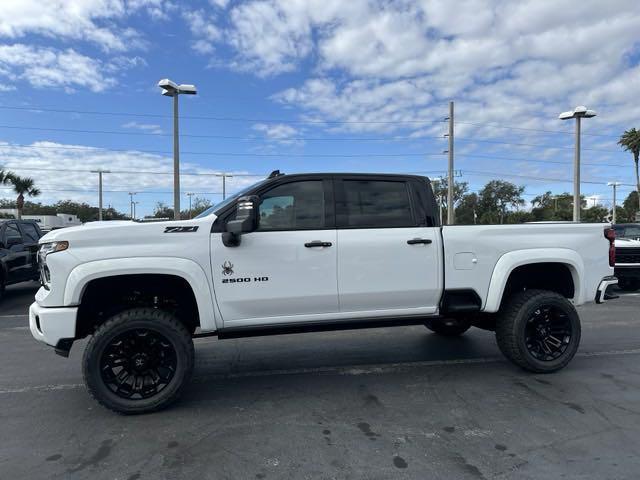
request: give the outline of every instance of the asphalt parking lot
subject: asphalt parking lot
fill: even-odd
[[[28,331],[26,311],[35,290],[33,283],[10,287],[0,309],[0,479],[72,478],[111,479],[395,479],[637,479],[640,465],[640,294],[626,295],[606,305],[582,307],[583,337],[579,354],[565,370],[551,375],[532,375],[518,369],[502,358],[491,333],[473,329],[461,338],[442,339],[421,326],[229,340],[201,339],[196,342],[197,363],[194,380],[182,401],[164,412],[136,417],[119,416],[100,407],[89,398],[82,385],[80,361],[85,342],[75,344],[68,360],[55,355],[53,350],[35,342]]]

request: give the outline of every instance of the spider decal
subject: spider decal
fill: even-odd
[[[226,275],[231,275],[234,273],[233,270],[233,264],[229,261],[225,261],[222,266],[223,271],[222,272],[223,275],[228,276]]]

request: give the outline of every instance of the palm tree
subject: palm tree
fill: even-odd
[[[625,131],[618,142],[618,143],[624,150],[629,151],[633,154],[635,165],[636,184],[638,195],[638,209],[640,212],[640,183],[639,168],[640,146],[640,132],[635,128]]]
[[[18,194],[16,201],[16,206],[18,214],[18,219],[22,219],[22,211],[24,207],[24,196],[25,194],[31,197],[39,196],[40,190],[34,186],[34,179],[27,177],[20,177],[12,173],[5,175],[13,186],[14,192]]]

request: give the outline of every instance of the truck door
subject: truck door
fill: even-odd
[[[6,253],[5,263],[7,268],[7,281],[10,283],[21,281],[29,278],[29,259],[30,253],[25,247],[20,230],[16,222],[7,222],[4,226],[4,230],[2,233],[2,239]]]
[[[259,225],[256,231],[242,235],[240,245],[236,247],[224,247],[220,233],[212,233],[212,269],[216,299],[225,327],[241,325],[300,322],[316,318],[320,314],[338,313],[338,302],[336,268],[336,232],[334,224],[332,181],[315,178],[306,180],[295,180],[277,184],[260,194]],[[230,218],[221,218],[217,220],[226,223]]]
[[[34,222],[23,222],[19,224],[22,231],[25,249],[28,252],[29,256],[27,260],[28,266],[28,276],[32,279],[37,279],[39,274],[38,269],[38,250],[39,246],[38,243],[41,236],[39,229]]]
[[[416,194],[414,182],[391,176],[367,177],[345,177],[335,180],[337,237],[338,247],[338,284],[340,312],[366,312],[369,317],[412,314],[427,314],[436,312],[443,285],[442,245],[440,231],[420,213],[425,211]]]

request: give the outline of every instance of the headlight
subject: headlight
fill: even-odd
[[[41,244],[38,253],[38,260],[41,282],[44,287],[48,289],[51,281],[50,272],[46,262],[47,256],[54,253],[66,250],[70,244],[66,241],[59,241],[55,242],[49,242]]]
[[[39,251],[41,258],[45,259],[47,255],[57,252],[66,250],[69,245],[68,241],[57,241],[55,242],[48,242],[41,245]]]

